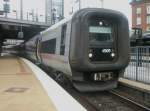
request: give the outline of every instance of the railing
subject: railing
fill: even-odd
[[[36,13],[33,12],[35,11],[31,12],[22,12],[22,18],[20,12],[21,11],[14,10],[9,13],[4,13],[0,15],[0,17],[4,18],[13,19],[26,21],[39,22],[45,22],[45,15],[40,14]]]
[[[150,84],[150,47],[146,47],[142,46],[141,47],[137,47],[131,48],[131,59],[129,65],[126,70],[124,75],[124,79],[125,78],[141,82],[148,84]]]

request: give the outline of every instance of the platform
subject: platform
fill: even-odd
[[[41,70],[36,66],[26,59],[13,57],[1,57],[0,60],[0,111],[87,111],[83,107],[66,92],[56,83]]]
[[[120,78],[119,80],[119,84],[117,88],[112,90],[114,90],[114,91],[123,96],[137,103],[146,107],[150,107],[150,86],[149,84],[145,84],[141,82],[132,80],[125,78]]]
[[[119,82],[122,84],[135,89],[145,92],[150,94],[150,85],[149,84],[145,84],[141,82],[135,81],[128,79],[123,78],[119,78]]]

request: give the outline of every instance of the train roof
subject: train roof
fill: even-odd
[[[71,20],[71,19],[73,15],[72,15],[68,17],[55,24],[51,26],[47,29],[41,32],[40,33],[40,34],[44,34],[48,32],[53,29],[54,29],[63,24],[64,24],[70,20]]]
[[[97,10],[101,11],[101,10],[106,12],[110,11],[112,13],[117,13],[117,15],[119,15],[127,19],[127,17],[123,14],[121,12],[109,9],[99,8],[85,8],[83,9],[82,9],[78,11],[72,15],[66,18],[55,24],[51,26],[47,29],[43,31],[40,32],[41,35],[48,33],[49,31],[58,27],[61,25],[65,24],[66,23],[72,19],[74,15],[75,15],[80,12],[81,12],[85,11],[83,12],[88,11],[93,11]],[[108,14],[109,14],[109,13],[108,12]]]

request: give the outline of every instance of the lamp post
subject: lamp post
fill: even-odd
[[[44,14],[43,16],[42,14],[38,16],[41,18],[39,18],[39,22],[41,22],[43,20]]]
[[[25,13],[27,14],[27,22],[29,19],[29,12]]]
[[[46,0],[45,1],[45,20],[46,24],[48,20],[47,19],[47,15],[48,17],[47,12],[47,5],[48,1]]]
[[[79,11],[81,8],[81,0],[79,0]]]
[[[53,25],[53,16],[54,18],[53,13],[53,3],[52,5],[53,1],[51,0],[50,1],[50,13],[51,19],[50,20],[50,24]]]
[[[18,15],[17,10],[13,10],[14,14],[15,12],[16,18],[17,19],[18,19]]]
[[[54,7],[52,10],[52,25],[56,23],[56,9]]]
[[[18,37],[19,39],[23,39],[24,37],[23,27],[21,23],[20,26],[20,31],[18,33]]]
[[[34,22],[35,17],[34,10],[33,8],[32,10],[32,21]]]
[[[61,19],[65,18],[64,17],[64,0],[62,0],[62,18]]]
[[[36,12],[36,22],[38,22],[39,21],[38,12]]]
[[[5,9],[5,18],[7,18],[7,11]],[[8,5],[6,1],[5,8],[6,6],[7,5]]]
[[[5,17],[6,19],[8,15],[7,15],[10,11],[10,5],[8,4],[9,0],[2,0],[5,2],[4,7]]]
[[[23,20],[23,0],[20,0],[20,19]]]

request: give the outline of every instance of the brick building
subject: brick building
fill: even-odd
[[[131,4],[132,8],[132,25],[133,29],[135,27],[144,29],[143,30],[143,32],[148,31],[150,31],[150,0],[132,0],[130,4]]]

